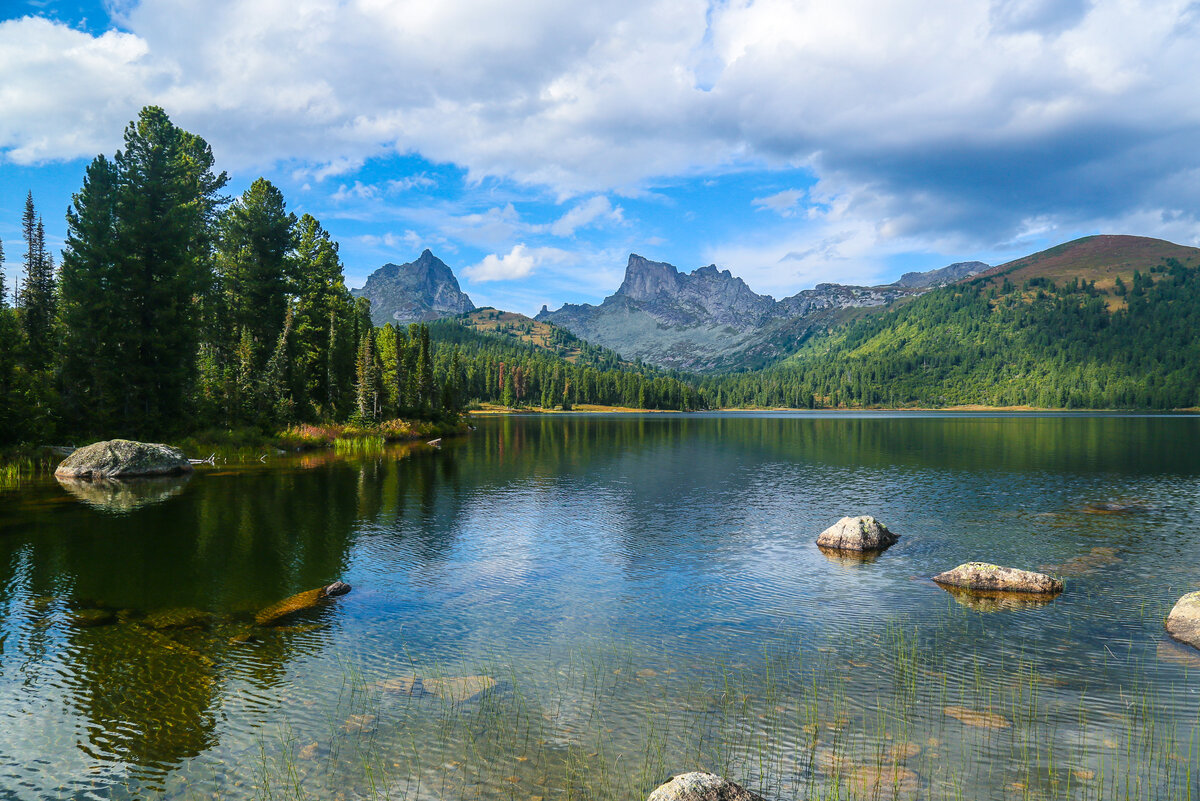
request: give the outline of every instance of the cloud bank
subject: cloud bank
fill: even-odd
[[[570,238],[582,225],[622,223],[623,212],[606,195],[638,196],[665,181],[752,169],[808,169],[817,184],[757,197],[759,214],[787,215],[797,228],[772,242],[713,243],[709,251],[793,276],[866,253],[1004,246],[1035,230],[1102,227],[1197,242],[1200,180],[1200,8],[1183,0],[957,0],[933,4],[920,0],[727,0],[620,0],[592,6],[545,0],[427,2],[379,0],[142,0],[114,19],[114,29],[97,36],[34,16],[0,22],[0,153],[19,165],[115,150],[122,126],[146,103],[162,104],[184,127],[204,133],[230,168],[294,164],[316,181],[344,173],[381,154],[409,153],[462,167],[471,182],[497,177],[575,201],[548,232]],[[510,211],[501,205],[495,213],[463,222],[467,233],[499,254],[479,275],[516,275],[515,236],[522,234]]]

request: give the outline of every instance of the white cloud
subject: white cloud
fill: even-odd
[[[523,244],[517,244],[504,256],[490,254],[477,264],[464,268],[463,275],[477,282],[504,281],[524,278],[532,274],[537,267],[547,262],[562,263],[573,259],[571,254],[560,249],[545,247],[530,248]]]
[[[754,198],[751,203],[757,207],[773,211],[781,216],[788,217],[796,213],[799,203],[806,195],[805,190],[787,189],[769,196]]]
[[[96,37],[44,19],[25,18],[0,22],[0,152],[20,164],[114,151],[123,126],[145,102],[161,103],[178,123],[207,137],[226,168],[300,163],[298,172],[317,181],[349,172],[382,153],[411,153],[464,168],[473,187],[490,175],[548,188],[561,198],[590,196],[550,227],[560,237],[618,213],[605,195],[645,193],[661,177],[707,175],[751,165],[806,166],[837,191],[852,241],[928,241],[958,237],[991,242],[1008,241],[1032,218],[1062,228],[1107,220],[1175,219],[1169,228],[1194,235],[1198,228],[1171,211],[1200,206],[1200,186],[1173,178],[1200,168],[1200,80],[1200,24],[1189,0],[1124,0],[1102,3],[1038,0],[817,0],[623,0],[587,5],[541,0],[428,2],[402,0],[143,0],[122,13],[120,29]],[[500,204],[502,213],[463,223],[473,242],[498,250],[523,231]],[[781,192],[760,204],[783,214],[792,209]],[[839,240],[841,232],[820,230],[807,245]]]
[[[549,231],[554,235],[560,237],[571,237],[578,229],[588,226],[600,219],[620,223],[623,219],[623,209],[619,206],[613,207],[606,196],[595,196],[570,209],[558,220],[549,226]]]

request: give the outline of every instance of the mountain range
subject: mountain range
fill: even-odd
[[[982,262],[963,262],[927,272],[907,273],[890,286],[864,287],[825,283],[778,301],[756,293],[740,278],[711,264],[685,274],[670,264],[630,254],[623,282],[615,293],[596,306],[567,304],[554,312],[544,307],[535,320],[555,325],[588,342],[611,349],[626,358],[664,368],[706,372],[763,366],[795,351],[796,344],[809,330],[837,322],[841,311],[883,306],[990,269]],[[389,263],[372,273],[364,287],[353,294],[370,299],[375,324],[418,322],[466,314],[476,309],[467,295],[462,292],[451,268],[426,249],[416,261],[401,265]]]

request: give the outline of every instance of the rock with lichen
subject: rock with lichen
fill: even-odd
[[[822,548],[837,551],[876,552],[884,550],[897,542],[899,537],[878,520],[871,516],[859,516],[857,517],[844,517],[820,534],[817,540],[817,545]]]
[[[964,588],[970,590],[1016,592],[1048,594],[1060,593],[1064,587],[1062,581],[1046,574],[980,562],[969,562],[934,576],[932,580],[941,585]]]

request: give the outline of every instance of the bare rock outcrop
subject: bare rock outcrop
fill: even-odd
[[[94,443],[76,450],[59,465],[55,472],[55,477],[70,479],[93,479],[138,478],[173,475],[192,471],[192,466],[181,450],[164,444],[115,439]]]
[[[703,772],[691,772],[674,776],[671,780],[659,786],[648,796],[647,801],[765,801],[762,797],[723,777]]]
[[[817,544],[820,548],[838,551],[875,552],[884,550],[897,542],[899,537],[872,516],[859,516],[843,518],[820,534],[817,540]]]
[[[1046,594],[1060,593],[1064,587],[1062,581],[1046,574],[995,565],[983,562],[969,562],[934,576],[932,580],[941,585],[964,588],[969,590],[1015,592]]]
[[[1172,638],[1187,645],[1200,649],[1200,590],[1185,595],[1180,598],[1170,612],[1165,623],[1166,629]]]

